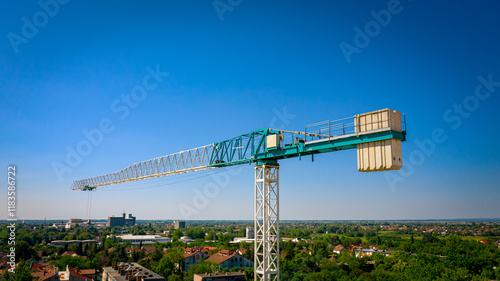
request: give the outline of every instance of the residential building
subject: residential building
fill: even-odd
[[[151,254],[155,252],[156,248],[155,246],[143,246],[142,249],[144,251],[145,255],[147,255]]]
[[[238,254],[242,256],[246,253],[247,250],[245,249],[239,249],[235,252]]]
[[[58,274],[57,269],[54,265],[44,266],[34,262],[32,262],[30,266],[33,271],[34,271],[34,276],[39,279],[37,280],[44,281],[59,281],[59,277]]]
[[[96,278],[96,273],[95,269],[75,269],[67,266],[65,271],[58,270],[58,268],[52,265],[45,265],[35,262],[31,262],[30,267],[33,271],[34,277],[41,281],[92,281]]]
[[[60,255],[62,256],[66,256],[79,257],[88,258],[85,256],[81,256],[71,251],[65,251],[65,252]]]
[[[180,229],[185,228],[185,222],[183,221],[174,221],[174,223],[173,224],[175,229]]]
[[[184,251],[184,263],[183,265],[184,271],[189,271],[190,267],[194,265],[199,264],[199,262],[209,257],[209,255],[207,255],[200,251],[193,248],[185,248]]]
[[[70,277],[69,281],[78,281],[85,280],[90,281],[95,280],[96,276],[96,270],[94,269],[77,269],[79,268],[74,269],[69,267],[67,267],[67,271],[69,272]]]
[[[244,281],[245,279],[245,274],[242,272],[225,272],[221,273],[212,273],[198,274],[194,274],[194,278],[193,281]]]
[[[136,223],[136,217],[132,216],[132,214],[125,215],[127,214],[123,213],[122,216],[110,216],[109,215],[108,220],[106,225],[110,227],[119,226],[134,226]]]
[[[339,254],[340,254],[341,251],[345,251],[347,249],[345,248],[341,245],[340,244],[336,246],[333,250],[334,253]]]
[[[371,256],[375,253],[380,253],[386,256],[391,256],[392,252],[389,250],[368,249],[367,249],[355,249],[355,256],[358,257]]]
[[[128,242],[130,242],[135,245],[143,243],[142,244],[142,245],[153,244],[156,242],[163,243],[171,242],[171,238],[167,237],[163,237],[159,235],[133,235],[128,234],[124,235],[116,236],[117,238],[121,238],[123,243]]]
[[[95,277],[95,269],[83,269],[85,270],[76,269],[66,266],[66,270],[64,271],[59,271],[58,274],[58,279],[56,280],[65,281],[93,281]]]
[[[125,262],[118,263],[114,263],[111,267],[103,267],[102,281],[126,281],[130,280],[151,281],[165,281],[165,278],[154,272],[142,266],[137,263]]]
[[[196,246],[199,247],[198,250],[206,254],[209,254],[211,250],[212,251],[217,250],[219,249],[217,247],[203,246]]]
[[[238,254],[234,253],[233,253],[229,250],[220,250],[219,252],[212,255],[207,259],[205,260],[210,261],[219,264],[220,268],[225,268],[230,269],[234,267],[253,267],[253,261],[250,260],[245,258]]]
[[[484,239],[482,239],[478,242],[485,244],[485,245],[489,245],[490,244],[488,240]]]

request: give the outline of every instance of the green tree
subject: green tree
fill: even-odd
[[[83,255],[83,249],[82,242],[79,242],[78,246],[75,253],[78,255],[81,255],[79,256]]]
[[[16,243],[15,250],[16,248],[16,257],[20,258],[19,259],[19,260],[24,261],[29,260],[34,254],[34,250],[28,243],[24,241],[19,241],[21,242]]]
[[[357,237],[353,239],[352,244],[355,245],[360,245],[362,242],[361,238]]]
[[[175,241],[179,239],[179,238],[183,236],[183,234],[182,230],[178,229],[172,234],[172,241]]]
[[[0,280],[5,281],[11,281],[12,279],[8,271],[8,268],[5,268],[3,271],[2,275],[2,279]]]
[[[76,239],[79,240],[87,240],[92,239],[92,237],[89,233],[85,232],[83,233],[82,233],[79,235],[78,235]]]
[[[154,261],[160,261],[162,259],[163,255],[163,253],[160,247],[156,247],[152,255],[153,262]]]
[[[173,274],[169,276],[167,280],[168,281],[182,281],[182,279],[179,275]]]
[[[209,273],[213,273],[218,271],[220,266],[216,263],[208,261],[200,261],[200,263],[195,265],[192,265],[190,269],[185,273],[185,280],[193,280],[193,278],[194,274]]]
[[[427,232],[423,234],[422,243],[435,243],[439,241],[439,238],[437,238],[436,234],[435,234],[431,232]]]
[[[86,269],[90,269],[94,268],[94,264],[88,259],[83,258],[81,257],[65,256],[61,256],[56,259],[51,261],[50,263],[55,266],[61,269],[66,268],[66,266],[72,267],[73,268]]]
[[[112,238],[107,238],[105,241],[105,249],[108,249],[114,246],[114,242]]]
[[[15,273],[10,276],[10,280],[17,281],[24,281],[39,280],[39,278],[33,275],[32,271],[29,264],[25,262],[20,262],[16,268]]]
[[[175,264],[176,264],[175,260],[169,255],[164,255],[154,267],[153,265],[153,271],[161,275],[166,279],[170,276],[176,272],[176,268]]]
[[[284,250],[285,254],[285,259],[290,260],[292,260],[294,258],[295,254],[295,243],[291,241],[287,241],[289,242],[286,242]]]

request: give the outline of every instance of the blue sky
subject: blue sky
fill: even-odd
[[[403,144],[404,168],[400,172],[358,173],[355,150],[318,155],[313,163],[310,158],[280,161],[281,219],[381,219],[498,218],[500,213],[500,148],[495,144],[500,135],[496,114],[500,107],[500,21],[497,2],[441,1],[293,1],[268,3],[264,1],[86,1],[43,0],[38,3],[4,3],[0,13],[0,166],[5,169],[0,178],[5,184],[8,164],[18,164],[18,218],[48,219],[87,218],[88,193],[68,190],[72,181],[119,170],[133,163],[226,139],[256,129],[273,126],[285,129],[301,129],[307,124],[390,107],[405,113],[408,120],[408,141]],[[246,165],[232,170],[215,170],[103,188],[92,194],[91,218],[103,218],[126,210],[141,219],[253,219],[253,166]],[[68,165],[67,154],[87,138],[83,132],[95,132],[103,121],[107,130],[82,158]],[[149,90],[136,101],[124,101],[151,72],[161,72],[148,82]],[[218,180],[221,187],[218,193],[203,200],[203,188]],[[63,173],[54,171],[55,162],[67,166]],[[4,192],[0,192],[0,202],[6,202],[7,188],[4,184]],[[0,218],[6,218],[6,210],[0,213]],[[427,143],[426,150],[417,143]]]

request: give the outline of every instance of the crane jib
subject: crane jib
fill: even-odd
[[[399,112],[388,109],[384,109],[337,120],[320,122],[306,126],[303,131],[295,131],[267,128],[256,130],[227,140],[188,150],[136,163],[116,172],[81,180],[74,181],[71,189],[77,190],[90,191],[98,187],[128,182],[205,170],[236,165],[256,163],[275,162],[279,160],[310,155],[357,148],[358,152],[358,171],[375,171],[395,169],[401,168],[400,143],[406,140],[406,117]],[[394,158],[396,162],[392,163],[390,158]]]

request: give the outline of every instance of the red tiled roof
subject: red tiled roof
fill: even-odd
[[[198,252],[193,252],[195,253],[185,253],[183,254],[184,258],[185,259],[190,257],[196,254]]]
[[[216,247],[212,247],[207,246],[203,247],[199,250],[202,252],[206,253],[212,250],[216,250],[218,248]]]
[[[184,248],[184,252],[187,253],[194,253],[198,251],[193,248]]]
[[[81,279],[86,280],[92,281],[92,279],[86,276],[82,275],[79,271],[79,270],[71,268],[72,267],[68,267],[68,268],[70,275],[75,276]]]
[[[228,254],[223,254],[231,251],[228,250],[221,250],[221,251],[217,253],[212,255],[207,259],[205,260],[213,262],[220,264],[231,258],[235,256],[235,253],[227,255]],[[224,253],[222,254],[220,253],[224,251]]]
[[[345,248],[341,245],[337,245],[334,249],[334,251],[338,251],[345,250]]]
[[[96,274],[96,270],[94,269],[79,269],[78,272],[83,275],[94,275]]]
[[[33,262],[32,264],[31,262],[31,269],[35,271],[34,275],[40,278],[41,281],[48,279],[56,275],[57,274],[56,269],[54,266],[43,266]]]
[[[143,246],[142,248],[143,250],[146,254],[153,253],[155,250],[156,249],[155,246]]]
[[[221,250],[218,252],[222,255],[227,255],[225,256],[231,255],[231,251],[229,250]]]

